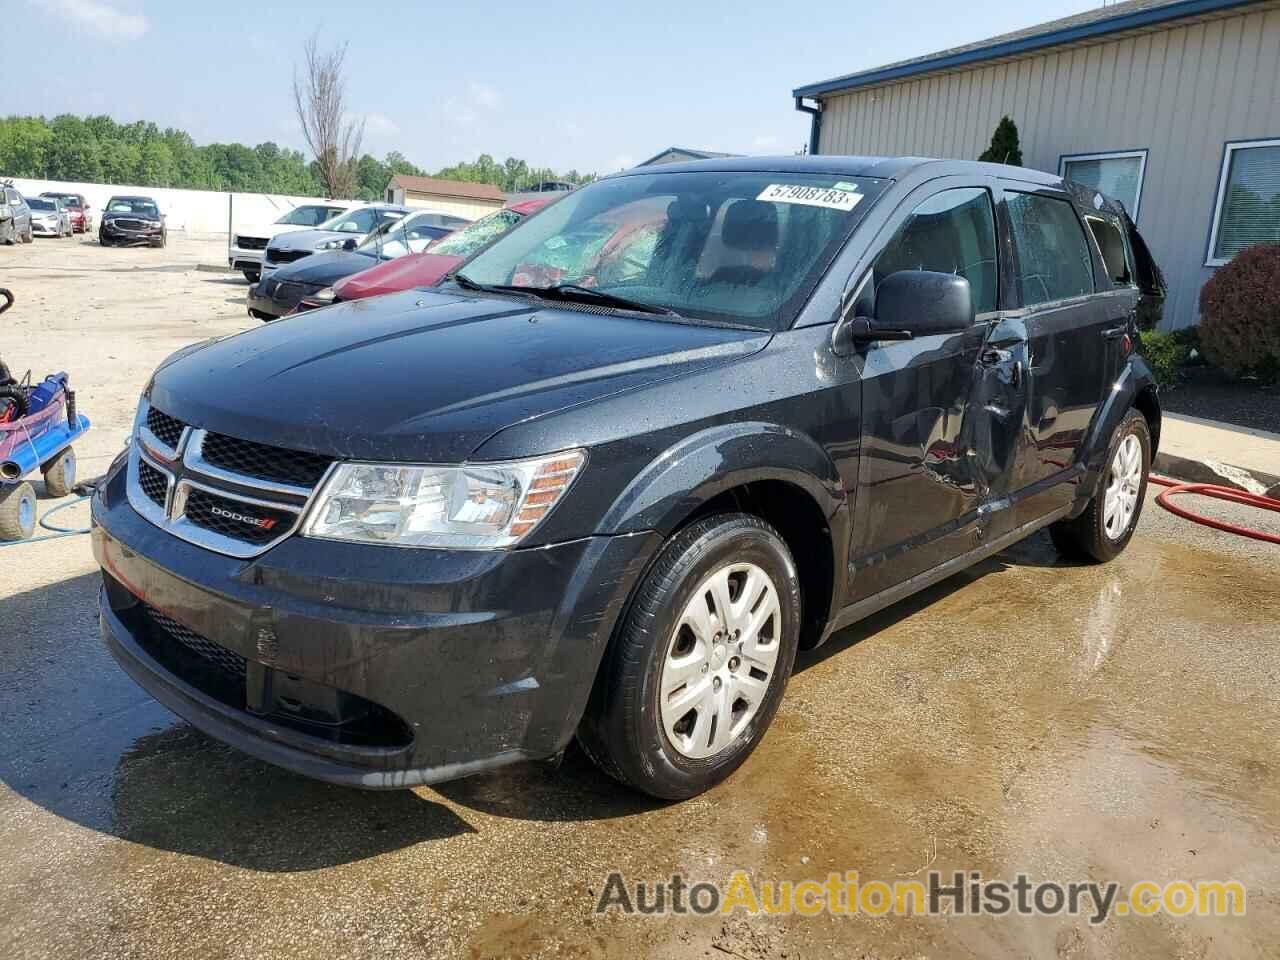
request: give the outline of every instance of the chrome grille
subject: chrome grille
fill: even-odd
[[[266,248],[268,242],[266,238],[237,235],[236,240],[236,246],[242,249],[249,250],[262,250]]]
[[[313,487],[321,478],[329,466],[331,459],[312,454],[241,440],[210,432],[204,438],[202,452],[206,461],[218,467],[255,478],[300,486]]]
[[[136,422],[136,442],[130,447],[127,489],[130,505],[145,519],[180,538],[225,555],[245,559],[256,556],[288,537],[297,529],[314,492],[333,462],[325,457],[210,433],[156,411],[143,399]],[[179,437],[173,447],[166,447],[176,428]]]
[[[223,672],[236,679],[245,680],[247,663],[246,658],[198,634],[152,607],[146,606],[145,611],[149,620],[167,635]]]
[[[302,250],[281,250],[268,248],[266,254],[266,258],[268,262],[273,264],[290,263],[309,255],[310,251]]]

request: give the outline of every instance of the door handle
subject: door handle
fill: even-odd
[[[1129,331],[1128,323],[1109,328],[1102,332],[1103,338],[1108,340],[1117,339],[1121,337]]]

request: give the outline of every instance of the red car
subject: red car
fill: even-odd
[[[436,284],[450,271],[483,246],[507,231],[528,216],[549,205],[565,194],[556,192],[550,196],[516,203],[495,212],[433,243],[425,251],[388,261],[344,278],[332,286],[333,300],[303,299],[297,308],[299,312],[333,303],[354,300]]]
[[[85,198],[82,194],[58,192],[45,192],[40,194],[41,198],[60,199],[69,216],[73,231],[77,233],[85,233],[91,230],[91,213]]]

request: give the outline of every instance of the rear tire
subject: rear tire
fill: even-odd
[[[659,799],[683,799],[697,795],[726,779],[745,761],[763,737],[778,708],[794,662],[801,623],[800,587],[794,559],[778,533],[764,521],[748,514],[721,514],[696,522],[669,539],[637,589],[634,600],[606,653],[577,737],[587,753],[608,775]]]
[[[34,235],[33,228],[29,226],[22,238],[22,243],[31,244],[34,240]]]
[[[36,516],[36,498],[34,490],[30,483],[24,482],[15,485],[0,486],[0,541],[18,541],[28,539],[34,531]]]
[[[46,493],[53,498],[60,498],[70,495],[75,485],[76,473],[76,459],[73,449],[68,447],[42,466]]]
[[[1152,454],[1150,432],[1145,418],[1140,411],[1131,408],[1116,430],[1107,453],[1107,465],[1097,492],[1081,515],[1073,520],[1059,521],[1048,528],[1056,549],[1066,558],[1086,562],[1108,562],[1120,554],[1132,538],[1143,509]]]

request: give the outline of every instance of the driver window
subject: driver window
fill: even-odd
[[[979,315],[997,310],[998,272],[993,208],[988,191],[982,188],[957,188],[938,193],[918,205],[878,256],[873,269],[873,282],[876,287],[890,274],[905,270],[920,270],[954,274],[969,280],[975,312]]]

